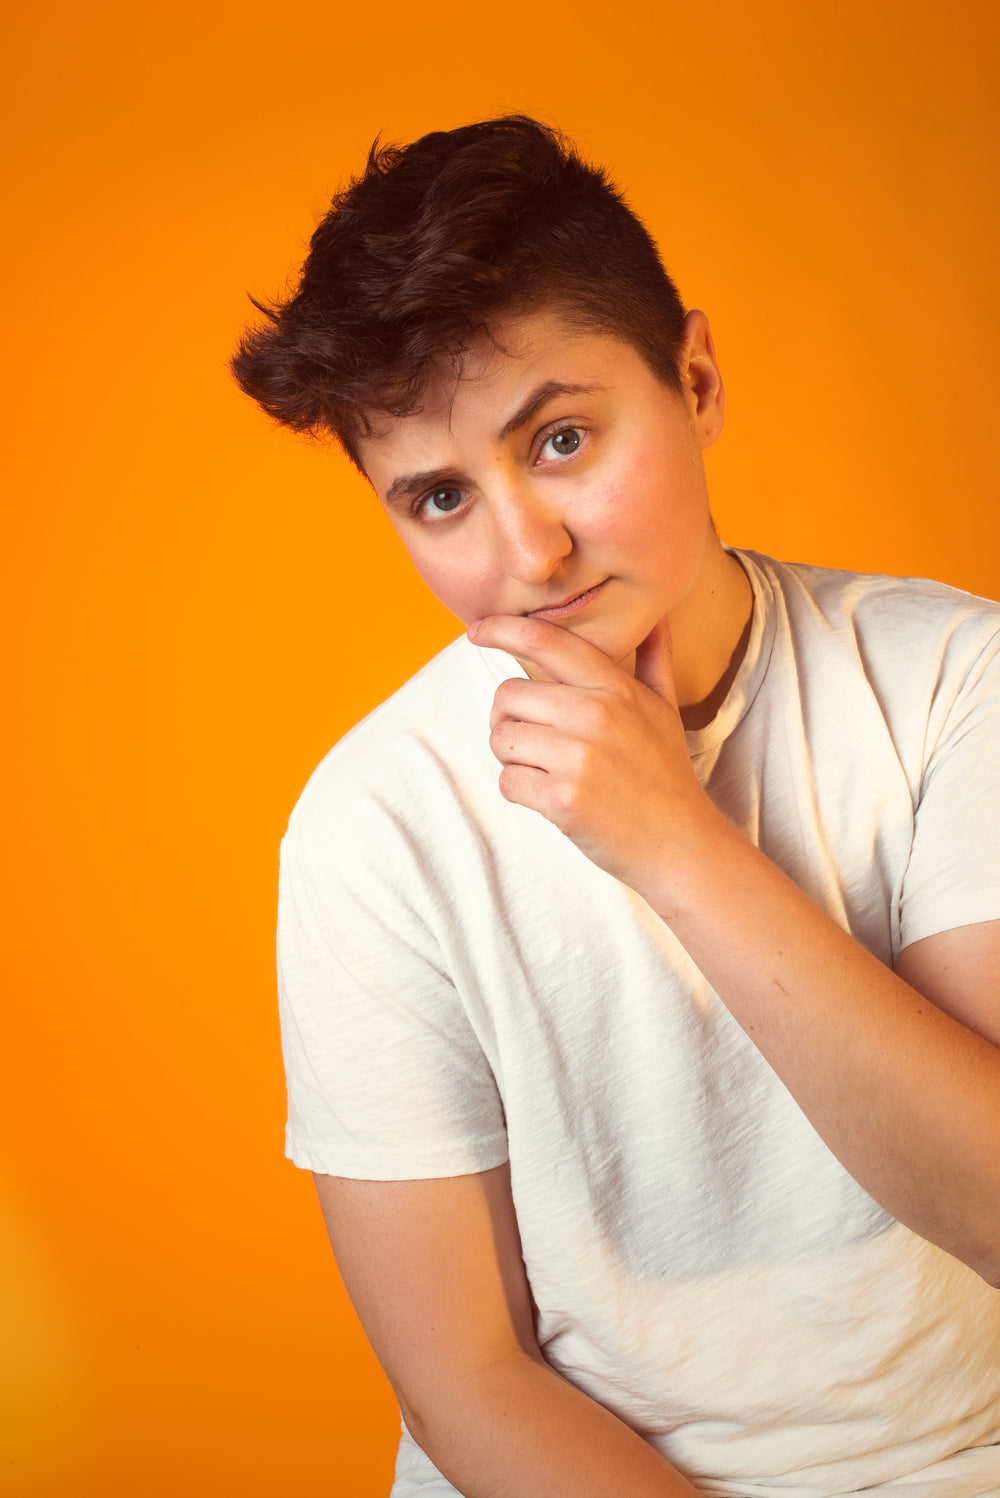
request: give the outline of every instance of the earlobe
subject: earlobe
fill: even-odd
[[[723,429],[725,396],[723,383],[707,318],[700,310],[693,310],[687,313],[685,320],[685,340],[682,358],[682,377],[690,412],[703,448],[708,447],[717,440]]]

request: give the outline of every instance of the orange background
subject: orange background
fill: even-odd
[[[709,464],[722,535],[794,559],[933,576],[996,597],[1000,588],[994,473],[997,332],[996,7],[962,0],[940,5],[721,0],[713,7],[580,2],[568,8],[389,1],[339,14],[335,4],[55,3],[23,12],[7,45],[11,221],[4,247],[8,504],[7,829],[8,990],[0,1195],[0,1291],[7,1323],[0,1489],[23,1498],[385,1495],[396,1414],[337,1282],[307,1178],[282,1161],[283,1093],[273,992],[273,904],[277,842],[302,782],[330,743],[457,630],[410,575],[368,491],[342,460],[276,430],[229,384],[224,363],[247,311],[244,291],[277,291],[325,204],[379,130],[394,140],[515,108],[553,119],[615,173],[658,239],[687,299],[710,313],[729,389],[729,433]]]

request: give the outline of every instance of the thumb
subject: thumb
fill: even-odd
[[[678,707],[673,665],[672,639],[668,618],[664,615],[649,634],[636,648],[635,659],[635,678],[649,688],[677,711]]]

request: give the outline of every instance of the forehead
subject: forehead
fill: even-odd
[[[639,379],[656,380],[634,348],[612,335],[579,328],[555,313],[538,313],[509,318],[478,337],[451,367],[435,374],[424,389],[418,410],[397,418],[384,413],[369,413],[370,435],[358,443],[362,465],[374,482],[373,468],[429,456],[431,451],[472,441],[500,442],[510,435],[510,424],[531,404],[533,395],[557,394],[560,389],[584,391],[611,390]]]

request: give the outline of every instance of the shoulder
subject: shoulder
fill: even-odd
[[[983,644],[1000,631],[1000,604],[930,579],[859,573],[807,564],[783,562],[755,552],[737,552],[740,558],[766,585],[798,625],[809,616],[831,629],[891,639],[930,639],[960,632],[971,642],[978,637]]]
[[[990,661],[1000,661],[1000,604],[930,579],[851,572],[799,563],[786,563],[753,552],[738,554],[750,572],[756,593],[777,616],[777,628],[807,661],[812,653],[828,662],[837,657],[856,666],[880,697],[897,698],[910,692],[925,701],[956,693]]]
[[[489,815],[497,799],[495,763],[489,749],[489,713],[498,682],[521,671],[516,662],[500,652],[479,649],[462,635],[335,744],[310,777],[292,813],[283,842],[283,865],[297,864],[325,879],[338,870],[357,881],[365,867],[380,881],[419,862],[443,858],[449,846]]]
[[[486,748],[489,712],[496,686],[507,676],[521,673],[516,663],[500,652],[478,649],[461,635],[374,710],[349,730],[328,752],[308,781],[290,818],[290,830],[296,830],[332,802],[339,803],[365,789],[369,794],[398,793],[402,785],[419,781],[432,766],[466,765],[470,746]]]

